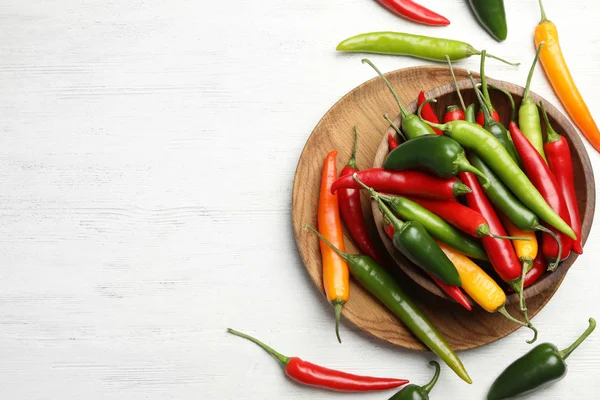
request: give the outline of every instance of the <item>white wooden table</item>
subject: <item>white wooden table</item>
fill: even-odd
[[[322,114],[345,93],[374,74],[355,57],[334,53],[337,41],[357,33],[376,30],[396,30],[457,38],[524,64],[520,69],[489,62],[489,75],[523,84],[533,55],[532,32],[540,16],[535,1],[507,0],[510,37],[500,46],[479,29],[464,2],[421,0],[453,21],[449,28],[429,28],[398,19],[370,0],[311,0],[214,2],[206,0],[47,0],[2,0],[0,6],[0,398],[9,400],[76,399],[344,399],[385,399],[394,392],[349,396],[304,388],[285,379],[275,361],[252,344],[224,333],[229,326],[254,334],[285,353],[351,372],[406,377],[419,384],[428,381],[432,372],[426,363],[432,355],[401,350],[372,339],[345,322],[342,327],[343,346],[334,342],[331,310],[311,283],[297,255],[291,227],[291,191],[294,169],[305,141]],[[566,346],[586,327],[588,316],[599,317],[600,231],[596,223],[585,251],[552,301],[535,320],[543,340]],[[591,0],[564,2],[546,0],[548,15],[557,22],[568,62],[591,109],[600,120],[600,56],[596,17],[600,4]],[[433,399],[480,399],[503,366],[528,350],[529,331],[520,331],[492,345],[461,355],[475,382],[467,387],[445,368]],[[571,372],[563,382],[531,398],[552,400],[600,398],[600,331],[570,358]],[[419,60],[372,56],[383,71],[422,64]],[[556,99],[539,68],[534,77],[534,90],[555,103]],[[600,174],[600,157],[590,152],[595,169]],[[477,58],[458,64],[477,70]]]

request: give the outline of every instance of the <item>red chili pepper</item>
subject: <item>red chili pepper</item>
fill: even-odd
[[[456,105],[452,105],[447,107],[446,112],[444,116],[444,123],[445,123],[458,120],[464,120],[465,118],[465,113],[461,108]]]
[[[404,385],[409,382],[408,380],[387,378],[380,378],[355,375],[322,367],[306,361],[304,361],[297,357],[286,357],[260,341],[246,334],[228,328],[228,332],[240,337],[247,339],[258,345],[278,360],[285,369],[285,373],[291,378],[301,383],[308,385],[331,390],[346,392],[361,392],[385,390],[398,387]]]
[[[428,275],[441,289],[458,303],[466,309],[470,311],[472,310],[472,308],[467,297],[461,289],[460,287],[448,285],[433,275],[428,273]],[[384,218],[384,230],[390,239],[393,239],[394,233],[394,228],[388,218]]]
[[[339,207],[342,219],[345,225],[352,237],[363,253],[381,263],[382,259],[376,250],[372,242],[365,224],[361,204],[361,199],[360,190],[356,189],[340,189],[338,192],[338,199]],[[356,165],[356,153],[358,141],[358,135],[356,127],[354,127],[355,135],[355,140],[351,158],[348,163],[343,169],[340,176],[352,175],[354,173],[359,171]]]
[[[552,127],[549,121],[548,116],[544,108],[543,103],[540,102],[540,107],[546,123],[547,140],[544,146],[544,150],[549,166],[555,177],[562,193],[569,213],[569,217],[570,224],[578,239],[572,242],[572,250],[578,254],[583,254],[582,243],[582,231],[579,208],[575,192],[573,166],[571,154],[568,143],[565,138],[557,133]]]
[[[476,119],[477,124],[481,126],[483,126],[485,122],[484,112],[480,111],[477,116]],[[492,118],[497,122],[500,122],[500,117],[497,111],[494,110],[491,114]]]
[[[536,257],[531,268],[527,273],[524,280],[524,287],[528,287],[537,281],[544,273],[547,269],[548,264],[544,256],[539,251]]]
[[[396,14],[418,23],[436,26],[446,26],[450,24],[450,21],[444,17],[410,0],[377,0],[386,8]]]
[[[522,267],[517,257],[514,249],[510,240],[498,239],[487,236],[482,238],[482,243],[495,270],[504,282],[515,283],[521,278],[522,271]],[[476,176],[471,173],[460,172],[459,175],[461,180],[473,191],[465,196],[469,207],[480,213],[488,223],[492,234],[503,236],[508,236],[493,207],[487,198]]]
[[[421,116],[426,120],[433,123],[439,123],[439,120],[430,103],[428,103],[423,106],[421,113]],[[419,107],[426,102],[425,91],[420,91],[417,99]],[[436,128],[431,128],[439,135],[443,135],[442,131]]]
[[[404,195],[409,195],[434,199],[447,200],[454,200],[456,196],[463,195],[471,190],[456,178],[445,179],[439,178],[433,176],[422,172],[409,170],[403,171],[392,171],[381,168],[373,168],[367,170],[359,171],[357,175],[360,181],[379,192]],[[332,184],[331,189],[332,193],[341,188],[361,189],[362,187],[353,179],[352,175],[347,175],[339,178]]]
[[[540,154],[519,129],[515,123],[511,122],[509,125],[510,133],[523,164],[524,170],[533,184],[538,190],[546,201],[559,216],[565,221],[570,221],[569,212],[567,206],[556,179],[552,172]],[[559,247],[558,242],[550,235],[544,232],[542,240],[542,251],[547,259],[556,260],[559,255]],[[573,240],[555,229],[544,224],[557,235],[562,245],[562,252],[560,255],[560,260],[565,259],[570,253]]]
[[[392,133],[388,133],[388,143],[389,151],[391,151],[398,147],[399,144],[398,143],[394,137]]]

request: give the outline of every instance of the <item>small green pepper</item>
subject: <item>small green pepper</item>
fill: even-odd
[[[507,37],[507,26],[505,9],[503,0],[468,0],[474,14],[478,20],[480,24],[492,37],[498,41],[504,41]]]
[[[419,386],[414,384],[410,384],[404,387],[398,392],[388,400],[429,400],[429,393],[437,382],[440,374],[440,365],[435,361],[430,361],[429,364],[435,368],[435,372],[433,377],[430,382],[423,386]]]
[[[426,135],[408,141],[401,144],[388,155],[383,165],[385,169],[395,170],[416,169],[422,169],[442,178],[450,178],[455,176],[460,172],[470,172],[480,177],[485,181],[487,179],[483,173],[471,165],[467,159],[464,150],[460,144],[451,138],[445,136],[433,135]]]
[[[549,343],[544,343],[537,346],[526,354],[509,365],[493,383],[487,395],[487,400],[498,400],[511,399],[529,394],[564,378],[567,372],[567,366],[565,361],[570,354],[592,333],[596,326],[596,321],[590,317],[588,329],[570,346],[566,349],[561,351],[554,345]]]

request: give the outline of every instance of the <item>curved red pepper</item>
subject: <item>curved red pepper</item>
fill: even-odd
[[[510,133],[518,153],[522,161],[524,169],[532,183],[538,190],[546,201],[559,216],[565,221],[570,221],[569,212],[562,194],[555,177],[549,167],[536,149],[520,130],[514,122],[510,122],[509,127]],[[544,232],[542,242],[542,251],[546,258],[553,259],[559,258],[558,249],[558,242],[550,235]],[[557,230],[544,224],[556,234],[557,234],[562,245],[562,252],[560,259],[565,259],[570,253],[573,240]]]
[[[388,133],[388,143],[389,151],[391,151],[398,147],[399,144],[398,143],[394,137],[392,133]]]
[[[547,269],[548,263],[540,251],[538,253],[533,263],[531,269],[527,273],[524,280],[524,287],[528,287],[537,281],[544,273]]]
[[[418,4],[411,0],[378,0],[384,7],[398,15],[419,23],[428,25],[439,26],[446,26],[450,24],[450,21],[444,17]]]
[[[439,123],[439,120],[430,103],[428,103],[423,106],[421,113],[421,116],[426,120],[433,123]],[[419,107],[426,102],[425,91],[420,91],[418,96],[417,101]],[[438,135],[443,135],[443,132],[441,130],[431,127]]]

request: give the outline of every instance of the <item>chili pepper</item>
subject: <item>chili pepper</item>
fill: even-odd
[[[459,106],[455,105],[451,105],[446,108],[446,112],[443,119],[444,123],[451,121],[458,120],[464,120],[465,116],[464,112]]]
[[[428,102],[423,108],[422,114],[424,119],[435,123],[439,123],[437,116],[432,107]],[[417,100],[417,104],[420,105],[426,101],[425,93],[422,89],[418,95]],[[439,135],[444,134],[440,130],[433,128],[434,132]]]
[[[533,264],[531,268],[527,273],[524,280],[524,287],[529,287],[539,279],[547,269],[548,264],[545,258],[541,252],[538,252],[537,256],[534,260]]]
[[[450,24],[449,20],[441,15],[434,12],[410,0],[377,0],[387,9],[400,16],[422,24],[436,26],[446,26]]]
[[[565,361],[570,355],[594,330],[596,326],[596,321],[590,317],[588,329],[570,346],[563,350],[559,350],[555,345],[548,343],[543,343],[535,347],[523,356],[515,361],[504,370],[493,383],[487,395],[487,400],[501,400],[524,396],[532,393],[564,378],[567,372],[567,366]]]
[[[464,120],[465,118],[466,107],[459,87],[456,78],[450,58],[446,55],[446,61],[447,61],[454,85],[455,85],[456,92],[460,102],[461,108],[456,105],[451,105],[447,107],[446,112],[443,119],[444,123],[455,120]],[[427,101],[424,97],[423,102]],[[428,102],[427,105],[423,107],[425,107],[430,104]],[[420,106],[420,104],[417,105]]]
[[[455,249],[468,256],[476,259],[485,260],[489,260],[481,244],[476,241],[471,239],[450,225],[441,218],[428,210],[417,203],[403,197],[388,196],[375,192],[401,219],[409,221],[415,221],[421,224],[432,237],[446,243]]]
[[[475,108],[474,104],[470,104],[465,111],[465,121],[471,123],[471,124],[475,124]]]
[[[338,254],[346,259],[353,277],[406,325],[409,330],[427,347],[441,358],[460,378],[470,384],[472,381],[460,360],[434,326],[398,284],[392,275],[370,257],[362,255],[347,254],[331,244],[331,248],[338,251]],[[330,242],[312,227],[306,226],[329,246]],[[403,233],[396,230],[395,236]]]
[[[396,132],[398,135],[401,141],[406,141],[407,139],[403,132],[401,131],[399,127],[397,127],[393,121],[389,118],[388,114],[384,114],[384,118]],[[392,138],[394,137],[389,134],[388,135],[388,145],[389,143],[390,135]],[[395,142],[397,148],[398,143],[394,138],[394,144]]]
[[[537,50],[533,63],[529,72],[523,97],[519,111],[519,126],[522,132],[546,162],[546,159],[543,146],[544,144],[542,133],[540,117],[537,106],[533,101],[530,94],[530,86],[533,75],[539,56],[541,50],[544,43],[541,43]]]
[[[340,214],[344,223],[350,234],[356,243],[363,252],[379,262],[382,262],[382,258],[377,252],[367,230],[362,211],[361,203],[360,190],[354,189],[342,189],[337,191]],[[351,157],[348,163],[342,170],[340,176],[351,175],[359,170],[356,165],[356,153],[358,141],[358,133],[356,127],[354,127],[355,138],[354,145]]]
[[[540,62],[556,94],[572,119],[585,136],[590,143],[596,150],[600,151],[600,132],[572,77],[563,55],[560,44],[557,29],[554,23],[548,20],[541,0],[539,0],[539,4],[541,11],[541,20],[535,30],[535,44],[537,48],[543,41],[545,45],[540,55]]]
[[[540,155],[518,128],[514,122],[511,122],[509,126],[512,138],[523,162],[524,168],[534,185],[540,192],[549,205],[558,213],[563,220],[570,220],[568,210],[562,193],[561,192],[556,179]],[[565,259],[569,255],[572,244],[572,239],[562,234],[557,235],[562,246],[562,252],[558,241],[554,241],[550,235],[544,234],[542,241],[542,250],[546,258],[557,260],[554,267],[555,270],[559,260]]]
[[[495,137],[476,124],[465,121],[452,121],[442,125],[436,124],[436,128],[443,129],[446,135],[451,137],[464,147],[471,149],[482,158],[485,163],[490,166],[508,187],[520,200],[543,220],[569,236],[575,238],[574,232],[564,220],[548,205],[540,193],[510,156],[506,150]]]
[[[402,115],[401,128],[408,139],[412,139],[419,136],[434,134],[433,128],[422,122],[416,115],[408,113],[405,107],[401,103],[395,91],[387,79],[371,61],[367,59],[363,59],[362,62],[367,64],[372,67],[384,82],[390,91],[396,101]],[[395,129],[399,132],[398,128]]]
[[[430,278],[449,296],[466,309],[470,311],[473,310],[466,296],[462,291],[460,287],[448,285],[433,275],[425,271]],[[390,239],[393,239],[395,230],[390,220],[384,215],[383,222],[383,227],[385,232]]]
[[[370,195],[379,205],[380,210],[391,221],[394,231],[393,243],[395,248],[418,267],[432,274],[445,283],[454,286],[461,286],[461,280],[454,266],[440,248],[421,223],[417,221],[410,221],[404,222],[398,219],[384,203],[383,198],[377,192],[360,181],[355,173],[353,178],[366,189],[369,191]]]
[[[389,171],[382,168],[371,168],[373,169],[363,170],[357,173],[359,178],[362,182],[378,191],[395,194],[404,195],[409,195],[434,199],[445,200],[454,200],[456,196],[463,195],[471,190],[456,178],[444,179],[438,178],[422,172],[416,171]],[[350,176],[344,176],[336,180],[331,187],[332,192],[342,188],[362,189],[362,187]]]
[[[288,357],[283,355],[264,343],[244,333],[228,328],[228,332],[235,335],[246,339],[258,345],[276,359],[284,368],[286,375],[298,382],[310,386],[345,392],[364,392],[384,390],[398,387],[406,384],[410,381],[404,379],[382,378],[356,375],[326,368],[303,360],[297,357]]]
[[[473,12],[480,24],[492,37],[498,41],[504,41],[507,37],[507,25],[504,4],[503,0],[469,0],[469,3]]]
[[[499,115],[492,105],[486,80],[485,70],[485,66],[486,50],[482,50],[480,64],[480,70],[481,88],[483,95],[483,102],[478,94],[477,98],[479,99],[481,105],[481,109],[477,117],[477,123],[481,126],[485,126],[486,123],[491,124],[493,121],[500,122],[500,118]],[[486,107],[489,112],[491,118],[485,116],[485,111]],[[475,90],[475,91],[477,95],[477,90]]]
[[[413,139],[401,144],[393,151],[389,154],[384,162],[383,167],[388,170],[423,169],[441,178],[449,178],[455,176],[459,172],[471,172],[479,176],[485,180],[485,176],[468,162],[463,148],[453,139],[443,136],[426,135]]]
[[[398,32],[373,32],[360,34],[346,39],[339,43],[336,49],[338,51],[396,55],[407,56],[433,61],[444,62],[447,54],[452,61],[460,60],[475,55],[481,54],[481,52],[468,43],[461,41],[410,34]],[[512,63],[488,53],[487,57],[496,59],[507,64],[516,66],[520,63]]]
[[[429,400],[429,394],[432,389],[437,382],[440,374],[440,365],[435,361],[430,361],[429,364],[435,368],[435,372],[433,377],[430,382],[425,385],[421,386],[416,385],[412,384],[408,385],[392,396],[389,400]]]
[[[582,254],[582,232],[579,208],[575,192],[573,166],[571,154],[568,143],[565,138],[557,133],[551,126],[548,116],[544,107],[543,102],[540,102],[540,106],[546,125],[546,132],[547,140],[544,148],[549,166],[555,177],[562,193],[569,213],[570,221],[570,225],[578,238],[572,242],[572,250],[578,254]]]
[[[391,151],[398,147],[398,144],[396,140],[391,133],[388,133],[388,142],[389,150]]]
[[[518,258],[522,265],[522,268],[528,272],[531,268],[538,252],[538,244],[535,232],[522,230],[518,228],[503,214],[499,213],[498,215],[503,225],[511,236],[513,236],[527,239],[529,240],[513,240],[512,243]]]
[[[337,193],[331,192],[331,187],[337,176],[336,163],[337,151],[332,151],[326,157],[323,169],[319,199],[318,210],[318,226],[325,236],[343,250],[345,249],[344,244],[344,240]],[[339,334],[339,324],[342,308],[349,297],[349,274],[347,262],[336,253],[326,246],[322,244],[321,251],[323,270],[323,282],[325,291],[327,298],[335,308],[336,322],[336,336],[341,344],[341,340]]]

